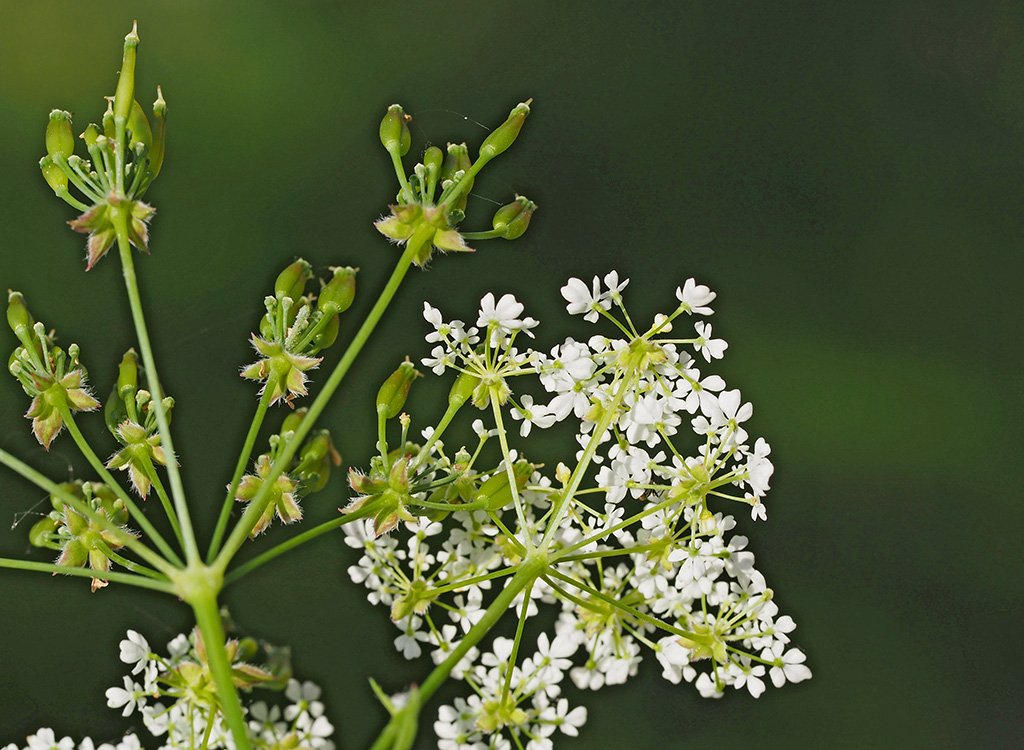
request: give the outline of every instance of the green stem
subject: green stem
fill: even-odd
[[[235,568],[224,576],[224,586],[228,585],[255,569],[283,554],[321,535],[346,524],[372,515],[377,512],[377,505],[369,503],[358,510],[323,523],[277,545]]]
[[[246,539],[265,509],[271,487],[289,464],[304,439],[309,432],[335,392],[370,336],[392,300],[414,259],[432,234],[424,234],[418,241],[416,235],[410,241],[380,296],[298,427],[278,458],[274,461],[272,470],[232,531],[212,564],[222,572]]]
[[[173,594],[174,590],[171,584],[163,580],[157,580],[133,574],[110,571],[97,571],[86,568],[65,566],[53,564],[6,558],[0,558],[0,568],[4,568],[33,571],[100,579]]]
[[[234,684],[232,670],[225,648],[225,636],[215,594],[211,592],[202,592],[190,600],[203,640],[209,665],[217,691],[222,715],[232,735],[237,750],[251,750],[251,744],[239,696]]]
[[[116,552],[106,544],[102,542],[98,542],[98,546],[105,556],[113,562],[117,563],[131,572],[139,574],[149,578],[164,580],[165,577],[157,571],[126,558]]]
[[[707,644],[711,641],[708,636],[684,630],[638,610],[626,604],[551,567],[544,579],[554,588],[564,594],[568,593],[552,582],[549,577],[556,578],[640,620],[669,633],[686,638],[700,644]],[[572,600],[571,596],[566,596]]]
[[[431,672],[418,690],[421,703],[427,701],[445,682],[454,668],[468,652],[480,642],[493,628],[510,607],[520,592],[533,584],[547,566],[547,561],[539,557],[529,557],[524,560],[513,577],[489,605],[484,614],[446,658]],[[371,750],[383,750],[391,746],[398,731],[401,711],[390,720],[372,746]]]
[[[152,484],[163,508],[177,540],[180,545],[184,548],[184,543],[180,528],[175,515],[171,501],[154,465],[147,455],[143,457],[147,476]]]
[[[509,658],[508,669],[503,686],[499,705],[504,706],[506,700],[510,690],[512,678],[517,659],[525,624],[531,601],[530,594],[535,580],[531,580],[527,585],[524,591],[524,596],[514,639],[512,652]]]
[[[66,188],[54,192],[55,194],[71,206],[76,209],[83,212],[83,213],[89,210],[90,206],[78,200],[71,195]]]
[[[484,240],[502,238],[506,230],[504,228],[475,232],[466,232],[462,233],[462,237],[467,240]]]
[[[180,566],[181,560],[163,537],[152,525],[143,512],[109,472],[90,446],[78,427],[70,408],[64,403],[58,407],[63,420],[71,436],[82,454],[104,482],[122,501],[129,512],[139,525],[141,530],[154,541],[156,545],[168,560]]]
[[[414,200],[413,192],[405,172],[401,157],[396,149],[388,149],[401,189],[405,202],[410,203]]]
[[[594,542],[608,538],[614,533],[641,520],[645,517],[680,502],[680,499],[669,499],[648,508],[624,520],[605,530],[600,531],[577,542],[568,547],[553,554],[552,562],[561,562],[574,552]]]
[[[635,373],[631,372],[627,375],[622,377],[611,403],[605,407],[604,412],[594,428],[583,454],[573,472],[564,493],[556,501],[541,544],[543,550],[548,548],[569,503],[578,489],[604,435],[614,419],[618,418],[618,410],[634,381]]]
[[[166,411],[163,402],[164,394],[160,383],[143,311],[128,234],[127,223],[128,219],[123,208],[112,212],[125,284],[137,337],[139,343],[150,391],[152,395],[152,406],[156,415],[161,444],[168,456],[167,469],[175,509],[184,539],[184,550],[189,563],[198,563],[200,559],[175,452]]]
[[[231,510],[234,505],[238,487],[250,458],[254,445],[276,389],[276,377],[272,374],[266,383],[254,416],[240,452],[229,488],[222,505],[220,513],[207,555],[207,561],[211,562],[219,550],[230,516]]]
[[[518,568],[513,566],[504,568],[485,574],[457,581],[430,589],[431,594],[438,595],[496,578],[514,574]]]
[[[518,487],[514,464],[511,455],[503,422],[502,413],[496,397],[496,390],[491,390],[490,399],[497,429],[499,441],[515,509],[521,532],[525,540],[527,552],[533,551],[534,547],[532,530],[527,526]]]
[[[169,577],[176,569],[159,555],[104,515],[96,512],[89,505],[73,495],[65,489],[4,450],[0,449],[0,462],[21,476],[73,508],[97,524],[103,529],[112,533],[119,542],[126,546],[162,573]]]
[[[430,436],[421,448],[419,452],[409,468],[410,475],[413,475],[421,463],[427,458],[433,446],[444,433],[458,412],[468,401],[464,399],[450,401],[445,413]]]

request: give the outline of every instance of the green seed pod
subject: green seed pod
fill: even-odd
[[[57,523],[53,518],[46,516],[37,521],[29,530],[28,538],[31,545],[37,547],[45,547],[50,541],[51,536],[56,532],[57,527]]]
[[[471,398],[474,390],[480,382],[478,378],[472,375],[467,372],[463,372],[458,375],[450,390],[448,398],[449,405],[461,405]]]
[[[88,551],[84,545],[77,539],[70,539],[64,547],[57,561],[58,564],[71,567],[80,567],[84,566],[88,557]]]
[[[465,143],[455,144],[449,143],[447,147],[447,156],[442,167],[441,176],[442,183],[449,180],[453,180],[458,172],[466,173],[472,167],[472,162],[469,156],[468,148]],[[463,212],[467,203],[469,194],[473,186],[474,178],[469,178],[463,191],[450,207]]]
[[[88,527],[88,522],[84,516],[80,514],[75,510],[69,507],[64,507],[63,514],[64,524],[73,536],[78,536],[84,532]]]
[[[334,315],[315,336],[313,340],[313,346],[316,352],[330,347],[336,341],[340,328],[339,315]]]
[[[423,163],[428,173],[439,174],[443,164],[444,154],[441,149],[436,146],[429,146],[424,153]]]
[[[376,406],[378,414],[383,414],[386,419],[392,419],[400,413],[404,406],[413,380],[420,375],[410,361],[406,360],[390,375],[379,389],[376,400]]]
[[[270,340],[273,338],[273,323],[268,315],[265,315],[261,318],[259,327],[261,336],[265,339]]]
[[[282,295],[297,301],[303,296],[306,284],[313,276],[310,264],[305,260],[300,258],[285,268],[278,276],[275,282],[275,294]]]
[[[133,22],[133,28],[125,38],[122,63],[119,75],[113,103],[113,115],[127,124],[134,99],[136,57],[139,40],[137,29],[137,24]]]
[[[317,309],[326,312],[329,306],[333,306],[335,314],[345,312],[351,305],[354,299],[356,287],[355,280],[357,269],[350,267],[331,267],[333,276],[324,286],[320,293],[317,303]]]
[[[502,232],[502,237],[507,240],[517,239],[524,234],[537,207],[535,203],[523,196],[516,196],[516,200],[498,209],[494,215],[492,225],[495,230]]]
[[[144,111],[138,102],[133,100],[128,122],[128,128],[132,134],[129,143],[133,146],[137,143],[141,143],[145,145],[147,150],[151,150],[153,142],[153,133],[148,119]]]
[[[47,153],[51,158],[61,156],[66,159],[74,153],[74,137],[72,132],[71,117],[69,112],[56,109],[50,113],[45,135],[45,142]]]
[[[89,149],[95,146],[100,133],[98,126],[94,124],[89,124],[81,136]]]
[[[518,136],[527,116],[530,112],[530,104],[533,100],[528,101],[517,105],[510,113],[506,121],[488,135],[481,146],[479,154],[481,159],[488,161],[507,150],[514,142]]]
[[[287,432],[291,432],[297,430],[308,411],[307,407],[302,407],[291,412],[286,416],[282,423],[280,433],[283,434]]]
[[[115,383],[109,397],[104,404],[104,420],[108,429],[115,438],[119,438],[119,427],[125,420],[129,418],[125,402],[119,396],[117,384]]]
[[[60,167],[55,164],[50,156],[46,156],[41,159],[39,164],[44,179],[57,196],[67,194],[68,190],[68,178],[66,174]]]
[[[157,86],[157,98],[153,105],[153,111],[155,122],[153,141],[149,156],[150,168],[154,177],[160,172],[165,154],[166,113],[167,107],[160,87]]]
[[[72,496],[81,499],[83,496],[81,490],[81,485],[73,482],[65,482],[57,485],[58,489],[63,491]],[[52,494],[50,498],[51,506],[54,510],[63,511],[65,504],[57,494]]]
[[[114,118],[113,99],[108,97],[107,101],[108,105],[103,115],[101,120],[103,135],[113,141],[116,136]]]
[[[478,498],[485,499],[487,511],[497,511],[506,506],[513,500],[513,496],[510,485],[507,471],[502,470],[491,477],[482,484],[478,493]],[[533,470],[533,465],[523,459],[514,463],[513,472],[516,479],[516,488],[521,491],[525,486],[527,481]]]
[[[250,662],[259,654],[259,645],[257,641],[250,637],[244,637],[238,643],[237,652],[235,656],[236,660],[246,662]]]
[[[407,123],[412,118],[406,114],[401,106],[393,103],[388,109],[379,127],[379,134],[382,145],[391,153],[396,153],[400,156],[405,156],[408,152],[411,145],[411,134]]]
[[[23,328],[27,331],[32,329],[35,323],[34,319],[25,304],[23,296],[20,292],[9,290],[7,313],[7,321],[12,331],[17,335],[19,328]]]
[[[138,362],[136,353],[134,349],[130,348],[123,356],[118,368],[117,391],[122,399],[133,398],[138,386]]]

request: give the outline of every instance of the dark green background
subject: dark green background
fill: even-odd
[[[558,316],[563,278],[616,268],[633,278],[630,298],[642,318],[673,304],[673,287],[692,274],[719,291],[715,328],[731,342],[722,371],[757,407],[753,430],[770,438],[777,470],[766,523],[751,542],[784,610],[795,614],[815,678],[756,700],[740,693],[712,703],[662,681],[651,658],[631,685],[584,696],[592,717],[577,748],[690,747],[996,748],[1020,746],[1021,503],[1021,388],[1018,302],[1024,150],[1024,11],[1019,3],[356,3],[4,3],[0,47],[0,197],[3,257],[0,284],[25,291],[37,315],[83,346],[84,359],[104,396],[117,358],[132,342],[116,260],[83,273],[83,241],[63,225],[73,212],[49,194],[36,169],[48,109],[69,108],[80,127],[100,113],[100,95],[112,91],[121,40],[134,16],[141,24],[140,99],[162,83],[170,109],[168,163],[154,190],[153,254],[138,263],[164,378],[179,402],[174,421],[188,487],[205,523],[218,503],[255,400],[234,370],[252,357],[245,341],[275,272],[299,253],[317,264],[358,264],[362,295],[348,328],[372,300],[397,254],[369,227],[395,190],[375,129],[385,106],[399,100],[413,113],[417,140],[482,139],[474,120],[497,124],[515,102],[532,95],[536,104],[521,141],[477,182],[478,194],[499,201],[524,191],[543,207],[519,243],[484,242],[475,256],[442,258],[409,282],[327,419],[349,461],[362,463],[371,449],[370,401],[377,384],[405,352],[420,356],[424,297],[465,316],[484,290],[514,291],[527,301],[550,340],[571,330]],[[130,626],[159,644],[189,624],[186,609],[160,597],[112,588],[91,597],[85,582],[0,570],[0,743],[47,723],[66,733],[109,739],[127,724],[104,706],[103,689],[120,681],[117,641]],[[293,554],[229,591],[231,610],[249,632],[292,645],[298,674],[322,683],[344,748],[364,747],[381,722],[365,678],[395,690],[427,671],[396,656],[386,612],[371,609],[343,571],[353,555],[335,535]],[[43,458],[28,434],[23,393],[8,379],[0,385],[1,445],[61,478],[83,466],[66,436]],[[23,555],[28,522],[9,532],[6,527],[41,498],[35,489],[8,475],[0,501],[0,552]],[[346,494],[341,480],[305,504],[311,521],[330,518]],[[486,222],[491,204],[478,199],[472,220]]]

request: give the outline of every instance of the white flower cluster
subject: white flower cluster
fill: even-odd
[[[710,363],[723,357],[727,345],[703,318],[693,322],[691,335],[672,334],[685,315],[710,316],[715,293],[689,278],[676,292],[678,306],[637,330],[621,299],[628,281],[613,272],[588,284],[573,278],[561,289],[569,312],[593,323],[605,318],[622,335],[567,339],[546,352],[514,348],[517,337],[538,325],[512,295],[484,296],[475,326],[445,320],[438,309],[425,305],[433,351],[423,363],[439,375],[452,368],[474,383],[472,403],[486,413],[473,424],[479,444],[449,457],[440,438],[451,419],[422,430],[427,442],[412,457],[405,534],[376,537],[369,521],[348,526],[347,543],[364,553],[349,575],[369,589],[369,601],[389,606],[401,634],[394,644],[409,659],[426,649],[441,664],[482,621],[489,605],[525,561],[542,560],[542,571],[508,607],[520,617],[515,641],[497,637],[488,651],[469,648],[451,673],[469,684],[474,694],[441,709],[434,727],[443,749],[548,748],[556,728],[573,735],[585,719],[585,708],[570,709],[559,688],[566,675],[581,690],[622,683],[636,673],[645,649],[654,654],[669,682],[691,681],[703,697],[720,697],[727,686],[761,696],[767,676],[776,687],[810,678],[803,653],[789,644],[794,621],[779,611],[743,535],[731,533],[737,522],[720,507],[735,502],[748,508],[754,521],[767,518],[763,501],[773,472],[769,443],[746,432],[753,408],[718,375],[700,371],[695,355]],[[520,436],[571,420],[575,427],[573,461],[546,460],[554,476],[544,476],[510,445],[504,414],[521,421]],[[537,636],[537,652],[523,656],[525,624],[543,603],[556,605],[560,611],[553,633]],[[477,469],[485,442],[497,435],[501,462],[491,470]],[[532,394],[508,384],[517,375],[539,383]],[[445,496],[448,506],[430,502],[445,485],[462,488]],[[492,490],[504,478],[504,495]]]
[[[145,637],[133,630],[128,630],[126,639],[120,641],[120,661],[132,666],[131,673],[123,678],[122,686],[109,688],[106,693],[108,707],[121,710],[125,718],[137,711],[148,731],[163,741],[158,750],[232,749],[236,746],[219,711],[215,690],[202,649],[195,636],[178,635],[167,644],[168,657],[154,653]],[[245,708],[254,747],[269,750],[292,748],[299,750],[334,750],[333,727],[324,715],[324,705],[319,701],[320,689],[313,683],[289,679],[283,693],[288,702],[284,707],[259,701]],[[97,744],[87,737],[77,744],[69,737],[57,740],[52,729],[42,728],[28,738],[24,750],[141,750],[142,745],[135,734],[128,734],[116,743]],[[257,675],[260,669],[236,662],[233,666],[237,676],[246,672]],[[2,750],[20,750],[16,744],[10,744]]]

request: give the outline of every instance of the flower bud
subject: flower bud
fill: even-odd
[[[26,331],[32,328],[35,322],[24,301],[24,299],[20,292],[9,290],[8,306],[7,311],[7,321],[13,332],[17,335],[19,328],[24,328]]]
[[[150,168],[154,177],[160,172],[164,158],[165,150],[165,131],[167,106],[162,94],[161,88],[157,86],[157,98],[153,104],[153,111],[155,124],[152,147],[149,154]]]
[[[383,414],[386,419],[392,419],[400,413],[405,404],[413,380],[420,375],[416,370],[413,364],[407,359],[387,379],[379,389],[376,400],[376,406],[378,414]]]
[[[498,209],[494,215],[492,225],[495,230],[502,232],[502,237],[507,240],[515,240],[524,234],[537,205],[524,196],[517,195],[515,201]]]
[[[74,153],[74,139],[72,131],[70,113],[56,109],[50,113],[45,135],[45,142],[47,153],[51,158],[59,156],[66,158]]]
[[[355,293],[355,277],[358,269],[350,267],[332,267],[333,276],[324,286],[319,295],[317,303],[318,310],[330,314],[327,308],[332,305],[334,313],[342,313],[350,307],[354,299]]]
[[[275,293],[298,301],[303,295],[307,281],[313,276],[310,264],[306,261],[300,258],[285,268],[278,276],[275,282]]]
[[[39,164],[44,179],[55,194],[60,195],[68,193],[68,178],[66,174],[60,167],[55,164],[50,156],[46,156],[41,159]]]
[[[46,546],[50,540],[50,536],[56,532],[57,526],[57,522],[49,516],[45,516],[38,521],[30,528],[28,536],[29,541],[32,546],[39,547]]]
[[[490,133],[481,146],[479,152],[480,158],[487,161],[502,153],[512,145],[518,136],[527,116],[530,112],[530,104],[533,100],[528,101],[517,105],[510,113],[506,121]]]
[[[397,104],[393,104],[388,109],[380,125],[379,134],[382,145],[390,152],[396,153],[400,156],[405,156],[409,150],[411,143],[411,134],[408,127],[408,122],[412,118],[405,113],[402,107]]]
[[[128,122],[128,128],[131,133],[130,144],[142,143],[146,146],[147,150],[151,149],[153,141],[153,133],[148,119],[144,111],[138,102],[133,100]]]
[[[113,111],[114,117],[127,123],[132,107],[134,97],[136,56],[139,39],[137,28],[137,23],[133,22],[133,28],[125,38],[122,64],[118,79],[113,105]]]

